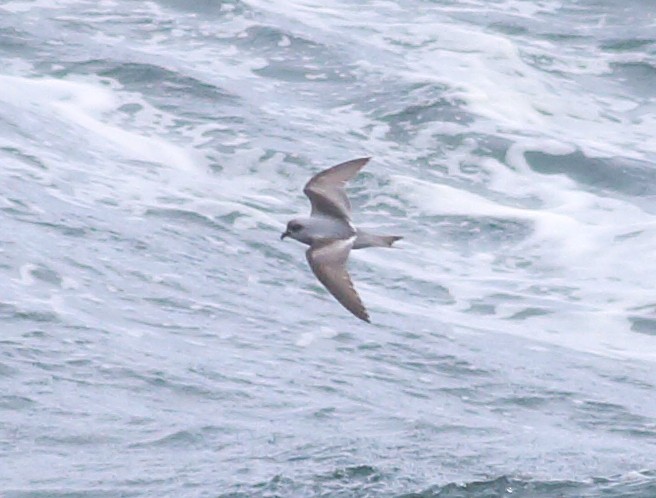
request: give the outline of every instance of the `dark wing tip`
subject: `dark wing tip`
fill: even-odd
[[[361,165],[360,167],[364,167],[372,158],[371,156],[367,157],[364,157],[356,159],[349,161],[346,162],[348,163],[357,163]]]
[[[367,323],[371,323],[370,317],[368,313],[368,312],[364,306],[360,300],[360,302],[361,308],[357,309],[351,308],[352,307],[347,307],[344,303],[340,303],[355,316],[361,320],[367,322]]]
[[[316,174],[309,180],[305,186],[306,189],[316,183],[328,181],[329,182],[333,181],[334,182],[343,183],[347,181],[357,174],[372,157],[364,157],[343,162],[328,168]]]
[[[370,317],[368,311],[362,302],[359,295],[352,286],[354,292],[357,297],[358,303],[356,303],[360,306],[354,307],[350,307],[344,306],[345,308],[358,318],[368,323],[371,323]]]

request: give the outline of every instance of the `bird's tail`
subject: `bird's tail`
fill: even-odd
[[[356,239],[353,246],[353,249],[357,249],[369,247],[392,247],[393,243],[403,238],[400,236],[390,236],[373,234],[360,230],[358,230]]]

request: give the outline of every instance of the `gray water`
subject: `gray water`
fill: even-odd
[[[567,497],[656,497],[656,137],[656,10],[649,0],[374,1],[259,0],[235,1],[0,1],[0,497]],[[312,276],[299,243],[278,240],[287,220],[310,209],[301,187],[313,173],[338,162],[362,156],[374,157],[350,188],[357,224],[405,237],[396,250],[372,249],[353,253],[349,268],[374,323],[359,322],[333,300]]]

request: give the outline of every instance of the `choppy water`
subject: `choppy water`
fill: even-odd
[[[656,12],[650,0],[362,1],[273,0],[215,1],[152,1],[0,1],[0,497],[79,496],[280,497],[656,497],[656,48]],[[309,209],[300,188],[310,175],[334,163],[367,154],[374,158],[351,188],[357,223],[406,236],[396,251],[357,251],[350,269],[375,323],[360,323],[337,304],[312,278],[299,244],[277,240],[286,220]]]

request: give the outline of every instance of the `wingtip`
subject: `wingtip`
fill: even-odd
[[[346,162],[341,164],[349,164],[354,165],[359,168],[361,168],[365,166],[372,158],[373,157],[361,157]]]
[[[368,157],[360,157],[346,162],[349,163],[358,163],[362,165],[363,166],[369,162],[372,158],[371,156],[366,156]]]

